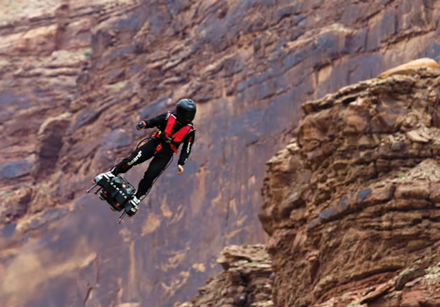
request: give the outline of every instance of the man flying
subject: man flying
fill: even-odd
[[[132,207],[130,215],[134,215],[138,209],[138,205],[149,191],[155,181],[167,166],[173,155],[178,153],[178,148],[183,142],[183,147],[178,162],[178,175],[181,175],[184,170],[183,166],[190,155],[195,136],[195,129],[192,123],[196,113],[196,104],[190,99],[186,98],[181,100],[177,103],[175,112],[168,112],[147,120],[139,122],[136,126],[137,130],[156,127],[159,128],[153,134],[152,138],[146,143],[137,149],[129,156],[113,167],[110,172],[103,174],[110,178],[121,173],[125,173],[135,165],[142,163],[153,158],[143,177],[139,183],[135,196],[129,201]]]

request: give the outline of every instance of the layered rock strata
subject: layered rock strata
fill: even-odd
[[[214,306],[231,307],[235,306],[252,307],[274,307],[273,303],[271,299],[272,291],[272,280],[274,276],[272,273],[270,258],[264,245],[250,245],[244,244],[241,246],[229,246],[223,249],[220,256],[217,261],[222,267],[224,271],[207,282],[206,285],[199,289],[199,293],[197,297],[190,302],[179,305],[179,307],[203,307]]]
[[[299,118],[299,104],[354,82],[375,76],[384,69],[421,56],[437,57],[440,53],[437,26],[440,10],[437,2],[417,0],[355,2],[333,1],[200,1],[70,1],[48,0],[31,2],[19,0],[6,2],[0,9],[0,108],[2,150],[0,154],[0,220],[0,272],[5,272],[0,291],[0,301],[12,304],[25,304],[31,300],[35,306],[87,304],[91,305],[135,303],[161,306],[187,299],[202,282],[216,270],[215,257],[226,244],[263,241],[263,232],[255,215],[262,203],[259,191],[264,173],[263,164],[288,141]],[[143,136],[134,129],[136,121],[172,109],[176,100],[189,95],[199,104],[197,145],[182,177],[176,177],[170,168],[159,180],[136,218],[125,228],[116,228],[106,205],[92,197],[84,197],[84,191],[95,174],[107,169],[130,152]],[[137,167],[127,177],[132,182],[137,182],[145,169]],[[41,276],[27,283],[29,274]]]
[[[438,99],[440,84],[440,71],[435,63],[395,71],[342,89],[319,100],[308,102],[302,106],[303,118],[291,143],[267,163],[268,169],[263,191],[265,202],[259,216],[269,237],[268,249],[273,259],[273,269],[275,274],[273,298],[275,306],[361,306],[435,306],[440,304],[438,285],[440,198],[440,132],[438,124]]]

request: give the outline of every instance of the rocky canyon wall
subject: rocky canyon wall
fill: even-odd
[[[206,283],[192,301],[178,306],[183,307],[228,306],[277,306],[354,307],[438,306],[440,302],[438,241],[439,191],[440,183],[439,144],[440,65],[429,59],[420,59],[385,72],[377,78],[346,87],[322,99],[305,103],[302,108],[304,118],[300,121],[296,137],[267,163],[268,169],[263,191],[265,202],[259,216],[270,238],[267,246],[232,246],[225,248],[217,262],[222,265],[224,271]]]
[[[269,170],[264,186],[265,203],[260,214],[264,228],[271,237],[268,243],[268,250],[271,255],[274,273],[273,300],[276,306],[434,306],[440,305],[438,283],[438,245],[439,189],[440,185],[438,100],[440,76],[440,66],[432,62],[431,68],[425,66],[414,71],[403,69],[396,74],[383,76],[346,87],[319,100],[308,102],[301,107],[305,117],[299,124],[296,138],[284,149],[268,162]]]
[[[256,215],[263,201],[260,195],[265,162],[289,140],[300,117],[300,104],[312,98],[318,98],[345,85],[376,76],[385,69],[421,56],[437,57],[440,53],[437,30],[440,1],[356,1],[348,4],[343,1],[181,1],[45,1],[30,5],[26,1],[2,2],[0,32],[0,106],[2,149],[0,156],[1,206],[0,299],[11,304],[40,306],[79,305],[107,306],[128,303],[152,306],[169,306],[192,296],[196,287],[216,270],[215,258],[225,244],[262,242],[265,238]],[[174,163],[158,182],[138,215],[120,227],[105,204],[91,196],[84,197],[84,190],[96,173],[106,170],[130,152],[143,135],[133,129],[136,122],[172,108],[175,102],[183,96],[192,97],[198,104],[196,146],[182,178],[174,176]],[[143,167],[137,167],[126,177],[134,183],[142,176]],[[32,273],[41,277],[27,281],[25,277]]]

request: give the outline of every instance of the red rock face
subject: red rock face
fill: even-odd
[[[322,99],[304,104],[302,108],[304,116],[298,127],[297,136],[288,146],[268,162],[269,170],[264,187],[265,203],[260,214],[263,226],[270,235],[268,248],[273,258],[273,269],[275,274],[273,300],[276,306],[350,306],[364,304],[368,306],[436,306],[440,304],[438,287],[434,286],[438,281],[438,192],[440,177],[438,130],[433,120],[438,111],[436,104],[440,77],[438,64],[434,69],[401,67],[399,73],[380,79],[373,79],[347,87]]]
[[[244,306],[267,307],[274,307],[273,303],[271,299],[272,291],[272,280],[273,276],[271,268],[270,258],[263,244],[251,245],[244,244],[241,247],[234,245],[226,247],[222,252],[217,262],[222,265],[224,271],[207,282],[205,286],[199,289],[199,295],[191,302],[187,302],[177,306],[182,307],[209,306]]]
[[[2,19],[0,27],[0,106],[2,147],[0,171],[1,199],[17,199],[18,209],[2,200],[0,272],[5,272],[7,286],[0,287],[0,299],[9,303],[26,304],[31,298],[36,306],[80,304],[103,305],[132,302],[152,306],[166,306],[192,296],[192,291],[215,270],[214,258],[225,244],[264,241],[264,235],[256,215],[261,205],[260,189],[264,172],[264,163],[288,140],[300,116],[299,105],[310,98],[318,98],[345,85],[375,76],[385,69],[421,56],[436,56],[440,53],[436,40],[436,22],[438,15],[436,4],[424,1],[374,2],[348,4],[342,1],[249,1],[229,3],[222,1],[150,1],[139,4],[129,1],[69,2],[47,1],[30,15],[20,7],[7,7],[8,18]],[[134,129],[135,122],[173,108],[180,97],[192,97],[198,104],[196,147],[182,177],[174,176],[175,162],[156,184],[137,217],[120,227],[114,223],[114,216],[103,203],[91,196],[85,198],[84,191],[96,173],[106,170],[131,151],[143,135]],[[141,178],[144,168],[138,166],[126,176],[133,184]],[[40,276],[28,284],[26,293],[22,293],[22,282],[29,274]],[[343,5],[345,11],[335,9]]]

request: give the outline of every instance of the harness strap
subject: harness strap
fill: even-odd
[[[176,145],[181,142],[183,139],[190,131],[194,130],[193,126],[190,124],[185,125],[172,135],[172,131],[174,126],[176,122],[176,117],[168,111],[167,118],[167,123],[164,131],[163,132],[159,130],[153,133],[154,137],[164,140],[168,144],[175,154],[177,154],[178,150]],[[156,153],[162,149],[162,143],[156,147]]]

